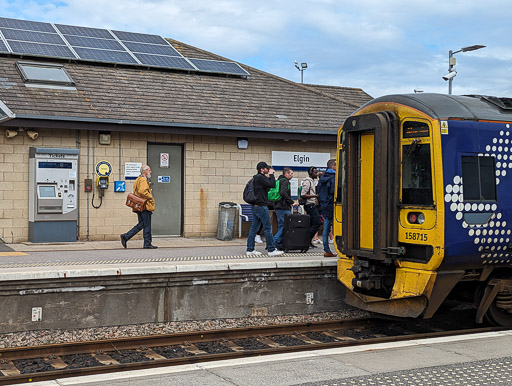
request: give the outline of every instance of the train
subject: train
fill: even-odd
[[[475,302],[476,321],[505,326],[512,326],[512,98],[477,95],[460,96],[428,93],[383,96],[372,100],[354,112],[339,130],[337,140],[337,166],[333,229],[338,259],[337,278],[346,288],[346,304],[376,313],[400,317],[431,318],[447,298],[468,299]]]

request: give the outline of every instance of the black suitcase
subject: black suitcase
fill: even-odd
[[[283,233],[282,237],[283,249],[286,253],[290,250],[300,250],[301,252],[305,252],[309,249],[310,241],[309,237],[310,219],[310,215],[294,214],[290,214],[285,216]]]

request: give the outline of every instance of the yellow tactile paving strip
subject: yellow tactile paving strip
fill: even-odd
[[[20,252],[0,252],[0,257],[3,256],[21,256],[28,255],[28,253]]]

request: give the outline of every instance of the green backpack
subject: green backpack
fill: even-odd
[[[268,200],[272,202],[276,202],[280,200],[281,200],[282,197],[279,191],[279,187],[280,181],[279,178],[276,182],[276,186],[268,191]]]

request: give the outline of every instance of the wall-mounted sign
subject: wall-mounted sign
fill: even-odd
[[[111,164],[107,161],[99,161],[96,165],[96,174],[100,177],[109,177],[112,171],[112,167]]]
[[[289,180],[290,184],[291,194],[292,199],[296,199],[298,195],[298,178],[293,178]]]
[[[140,174],[140,168],[142,167],[142,163],[136,162],[125,162],[125,179],[136,179]]]
[[[160,153],[160,168],[169,168],[169,153]]]
[[[170,176],[158,176],[158,182],[161,183],[170,183]]]
[[[330,153],[301,152],[301,151],[294,152],[272,151],[272,166],[276,169],[281,169],[285,167],[290,167],[295,170],[307,170],[310,166],[321,167],[325,167],[328,161],[331,157]]]
[[[126,186],[125,181],[114,181],[114,191],[117,192],[125,192]]]

